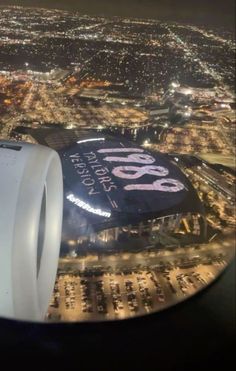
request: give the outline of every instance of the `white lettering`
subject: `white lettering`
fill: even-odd
[[[77,197],[76,198],[73,194],[69,194],[66,198],[74,204],[91,213],[95,214],[109,218],[111,215],[111,213],[107,211],[104,211],[99,208],[94,208],[90,205],[87,203],[86,203]]]
[[[155,181],[151,184],[133,184],[125,186],[124,189],[128,191],[137,190],[153,191],[172,192],[178,192],[184,189],[185,187],[182,183],[175,179],[165,178],[167,179],[160,179]]]
[[[132,162],[144,164],[151,164],[155,162],[155,158],[152,157],[152,156],[145,154],[132,154],[125,157],[117,157],[109,156],[104,158],[104,161],[113,162]]]
[[[161,166],[157,166],[153,165],[151,166],[145,166],[141,167],[133,166],[123,166],[115,167],[112,171],[112,173],[116,176],[120,178],[127,179],[137,179],[147,174],[149,175],[160,176],[164,176],[168,175],[169,171],[165,168]],[[131,171],[132,172],[134,173],[132,175]]]

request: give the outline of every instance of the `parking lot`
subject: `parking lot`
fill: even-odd
[[[82,321],[92,321],[119,319],[145,314],[165,308],[192,295],[205,286],[215,277],[227,263],[222,256],[210,261],[205,260],[204,264],[191,261],[179,262],[179,265],[175,264],[153,267],[149,270],[146,269],[117,271],[113,273],[96,270],[79,271],[75,274],[62,274],[58,275],[55,286],[52,300],[47,315],[47,320]]]

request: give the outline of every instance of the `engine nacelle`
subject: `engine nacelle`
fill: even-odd
[[[55,151],[43,146],[19,142],[0,141],[0,316],[16,319],[29,320],[42,320],[46,313],[54,285],[58,263],[61,238],[63,203],[63,185],[61,164],[59,156]]]

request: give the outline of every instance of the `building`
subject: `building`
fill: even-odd
[[[180,169],[163,154],[150,152],[122,138],[99,134],[94,131],[87,131],[44,129],[28,129],[29,133],[40,143],[51,147],[57,150],[61,158],[64,178],[64,214],[63,243],[71,245],[78,253],[89,250],[105,249],[109,251],[120,250],[139,250],[145,248],[160,248],[164,246],[179,246],[203,242],[206,234],[206,227],[203,207],[192,185]]]

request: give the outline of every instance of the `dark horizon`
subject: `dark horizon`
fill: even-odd
[[[174,0],[119,0],[118,3],[113,0],[66,0],[32,0],[5,0],[1,6],[19,6],[34,7],[54,9],[61,9],[71,11],[75,10],[84,14],[94,15],[115,16],[139,18],[150,18],[164,20],[187,22],[201,24],[226,26],[232,28],[235,24],[235,7],[234,0],[221,0],[209,1],[199,0],[198,2],[191,0],[178,0],[178,3]]]

